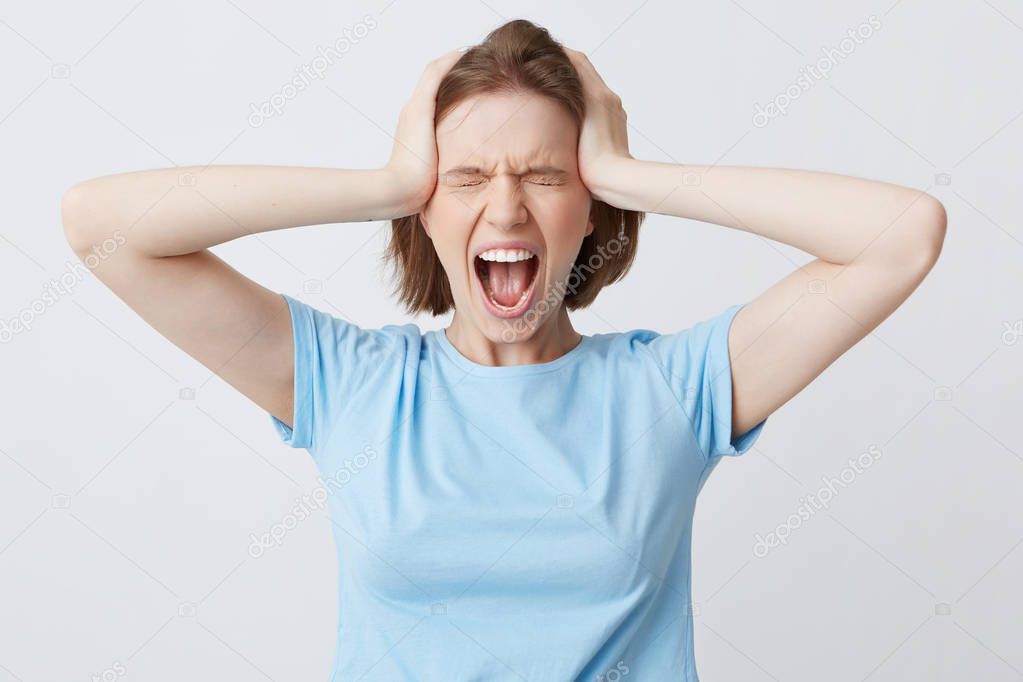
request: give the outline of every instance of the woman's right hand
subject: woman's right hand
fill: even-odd
[[[438,158],[434,122],[437,90],[442,79],[465,52],[453,50],[430,62],[422,73],[412,96],[401,111],[390,158],[384,168],[404,199],[401,204],[410,207],[406,215],[411,215],[420,211],[430,199],[436,187]]]

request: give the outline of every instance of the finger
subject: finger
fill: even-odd
[[[452,50],[430,61],[425,68],[417,85],[417,91],[420,96],[431,97],[435,95],[441,81],[451,68],[464,53],[458,50]]]
[[[433,71],[438,77],[442,78],[450,69],[465,53],[461,48],[447,52],[431,61],[427,68],[428,71]]]
[[[596,90],[605,89],[609,90],[607,85],[585,53],[567,48],[565,48],[577,71],[582,79],[587,82]]]
[[[573,65],[579,73],[580,75],[585,77],[589,75],[592,67],[585,55],[581,52],[567,48],[565,49]]]
[[[590,73],[596,74],[596,71],[586,54],[580,51],[569,48],[565,48],[568,55],[575,65]]]
[[[431,62],[440,68],[448,69],[463,55],[464,55],[467,48],[460,48],[446,52]]]

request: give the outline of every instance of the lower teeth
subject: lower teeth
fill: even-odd
[[[505,306],[499,303],[493,298],[492,294],[488,291],[488,297],[493,304],[498,308],[502,310],[509,311],[513,310],[522,304],[526,297],[529,291],[528,287],[523,292],[517,302],[511,306]]]
[[[511,311],[516,309],[524,302],[532,287],[538,273],[534,273],[533,278],[523,291],[516,303],[511,306],[505,306],[496,301],[491,290],[486,282],[485,278],[481,277],[481,284],[489,301],[497,308],[503,311]]]

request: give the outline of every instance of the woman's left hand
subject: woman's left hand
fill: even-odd
[[[581,79],[584,91],[586,114],[579,136],[578,161],[580,178],[596,199],[605,200],[600,194],[607,179],[613,175],[610,170],[616,161],[633,158],[629,152],[627,130],[627,116],[620,97],[609,89],[590,61],[584,53],[565,47],[567,53]]]

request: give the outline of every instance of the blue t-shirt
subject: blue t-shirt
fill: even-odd
[[[282,294],[290,307],[295,345],[294,428],[272,419],[285,444],[310,451],[327,493],[340,574],[334,680],[453,682],[457,681],[696,680],[690,600],[691,530],[696,496],[720,457],[745,453],[757,439],[767,419],[735,440],[731,433],[731,377],[727,340],[729,325],[743,303],[678,333],[666,334],[643,330],[585,336],[575,348],[549,363],[498,367],[479,365],[459,353],[442,330],[423,333],[414,323],[364,329]]]

